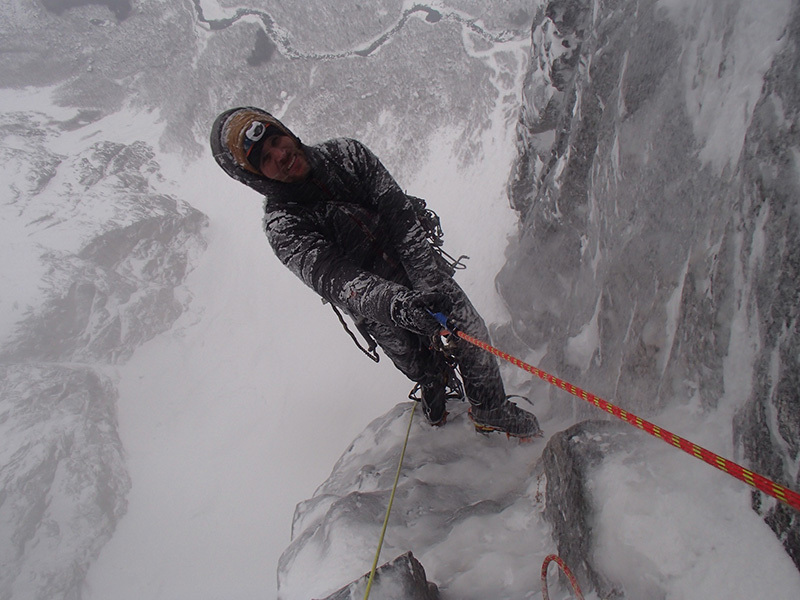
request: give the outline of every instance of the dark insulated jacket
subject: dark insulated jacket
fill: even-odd
[[[318,294],[354,317],[391,324],[391,304],[396,295],[410,288],[421,291],[434,289],[449,279],[417,219],[415,211],[405,194],[379,160],[366,146],[355,140],[342,138],[304,147],[311,167],[310,177],[302,182],[284,183],[257,176],[239,167],[218,141],[219,137],[212,132],[212,149],[218,163],[229,175],[265,195],[263,226],[270,243],[278,259]]]

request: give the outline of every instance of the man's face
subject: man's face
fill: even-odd
[[[284,135],[272,135],[264,143],[261,155],[260,171],[268,178],[287,183],[296,182],[306,178],[310,171],[310,166],[302,148],[294,138]]]

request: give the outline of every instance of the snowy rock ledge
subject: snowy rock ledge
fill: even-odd
[[[765,597],[786,600],[796,599],[800,576],[781,544],[758,515],[749,509],[749,492],[747,486],[688,455],[621,422],[595,420],[582,422],[552,436],[542,455],[547,480],[545,517],[550,524],[559,553],[579,580],[584,593],[595,593],[599,598],[618,599],[667,598],[742,599]]]
[[[624,425],[606,421],[585,421],[553,436],[549,441],[543,454],[544,467],[547,480],[545,517],[553,527],[553,536],[557,543],[559,556],[564,560],[578,579],[583,590],[595,589],[602,598],[617,597],[618,593],[601,573],[593,558],[592,547],[593,516],[597,511],[593,506],[594,501],[590,488],[591,475],[615,447],[620,448],[631,442]]]
[[[522,598],[539,588],[539,567],[547,550],[553,551],[549,528],[542,516],[544,491],[538,468],[543,443],[521,444],[498,434],[487,436],[476,433],[466,414],[467,407],[464,403],[451,406],[447,426],[433,429],[416,413],[382,552],[384,561],[409,551],[419,558],[429,579],[439,587],[443,598],[484,600],[488,598]],[[368,572],[374,557],[407,426],[411,404],[402,403],[371,423],[353,442],[336,464],[331,474],[310,499],[298,505],[293,524],[292,542],[280,559],[278,577],[278,597],[282,600],[324,598]]]
[[[551,440],[522,444],[498,434],[477,434],[467,416],[465,404],[455,404],[444,427],[434,429],[416,414],[382,552],[382,562],[412,551],[443,599],[471,600],[540,598],[540,566],[547,555],[558,553],[578,577],[587,598],[745,600],[768,595],[774,600],[796,600],[800,574],[771,530],[750,507],[747,485],[626,424],[603,420],[583,421],[552,435]],[[280,559],[278,575],[279,600],[307,600],[360,589],[374,557],[407,426],[410,404],[402,403],[371,423],[350,445],[313,497],[296,506],[291,543]],[[551,573],[548,584],[552,597],[571,598],[568,586]],[[543,421],[545,431],[564,428],[556,423]]]

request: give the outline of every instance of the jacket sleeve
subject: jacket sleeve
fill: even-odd
[[[378,211],[386,217],[390,244],[396,251],[415,289],[421,291],[432,290],[440,286],[444,277],[434,251],[418,221],[416,213],[409,199],[379,159],[366,146],[355,140],[350,140],[354,168],[368,199]]]
[[[270,208],[268,201],[265,206],[264,230],[276,256],[284,264],[307,285],[328,301],[342,308],[352,315],[391,325],[393,321],[391,316],[392,302],[397,295],[408,290],[404,286],[384,279],[360,268],[350,261],[335,247],[303,212],[301,207],[286,207]]]

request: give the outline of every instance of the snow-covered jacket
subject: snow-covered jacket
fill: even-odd
[[[392,301],[410,289],[418,291],[431,291],[450,277],[442,270],[440,260],[427,240],[411,202],[376,156],[359,141],[343,138],[330,140],[314,146],[303,146],[311,168],[310,176],[301,182],[285,183],[258,176],[238,166],[219,140],[219,133],[212,131],[211,144],[216,160],[229,175],[264,195],[264,230],[277,258],[320,296],[354,316],[392,325]]]

